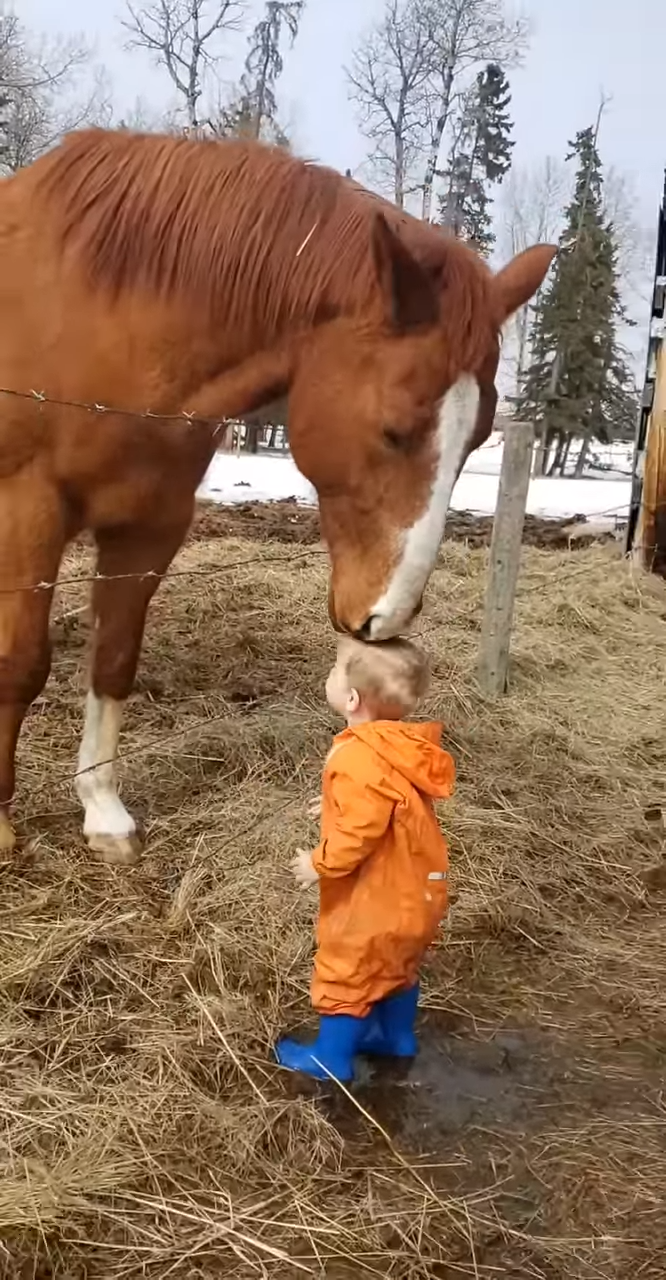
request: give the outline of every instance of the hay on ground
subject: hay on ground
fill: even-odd
[[[447,1093],[446,1055],[434,1090],[419,1101],[424,1139],[405,1121],[416,1094],[402,1084],[369,1086],[352,1101],[298,1092],[270,1060],[277,1032],[307,1019],[313,898],[295,889],[287,869],[294,848],[317,838],[305,810],[333,729],[321,692],[332,649],[323,606],[326,563],[316,546],[307,551],[218,539],[190,544],[179,561],[153,606],[138,689],[128,708],[121,769],[124,799],[145,824],[147,852],[136,870],[117,870],[95,863],[82,844],[71,782],[79,733],[86,636],[85,597],[81,586],[63,586],[56,601],[54,673],[25,730],[17,805],[22,845],[3,871],[0,946],[0,1276],[70,1279],[269,1277],[516,1278],[658,1280],[666,1258],[666,1115],[663,1102],[666,996],[664,835],[658,809],[666,800],[666,597],[663,584],[636,576],[607,548],[575,553],[526,550],[517,610],[511,695],[496,706],[485,703],[474,686],[486,552],[447,544],[432,582],[421,632],[434,658],[435,680],[428,712],[443,718],[459,772],[458,795],[441,813],[451,843],[456,899],[448,929],[425,971],[423,1041],[439,1039],[478,1065],[500,1027],[535,1039],[520,1114],[508,1114],[501,1089],[483,1124],[437,1125],[438,1092]],[[64,572],[83,572],[84,553],[76,552]]]

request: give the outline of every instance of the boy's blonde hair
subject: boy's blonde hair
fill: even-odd
[[[343,637],[338,645],[338,660],[351,687],[356,689],[363,700],[367,702],[379,718],[399,718],[413,712],[429,688],[430,670],[427,655],[409,640],[402,638],[370,643],[361,642],[351,637]]]

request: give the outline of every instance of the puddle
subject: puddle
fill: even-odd
[[[525,1132],[537,1115],[542,1124],[544,1109],[555,1105],[554,1082],[558,1072],[556,1059],[549,1055],[542,1039],[537,1032],[523,1030],[499,1031],[492,1037],[483,1039],[458,1032],[449,1034],[431,1021],[421,1028],[419,1056],[411,1063],[359,1058],[352,1096],[396,1139],[416,1152],[471,1127]],[[343,1133],[353,1121],[349,1101],[330,1093],[327,1110],[331,1119]]]

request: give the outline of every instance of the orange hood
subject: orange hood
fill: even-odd
[[[455,782],[455,768],[452,756],[441,747],[442,724],[438,722],[417,723],[384,720],[371,722],[347,729],[339,737],[340,741],[353,736],[364,743],[420,792],[433,798],[445,798],[451,796]]]

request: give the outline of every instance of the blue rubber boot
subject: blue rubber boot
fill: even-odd
[[[275,1047],[275,1056],[280,1065],[290,1070],[301,1072],[319,1080],[326,1080],[334,1077],[342,1082],[354,1079],[353,1060],[367,1027],[371,1015],[361,1018],[339,1014],[320,1016],[319,1034],[313,1043],[306,1045],[289,1038],[280,1039]]]
[[[415,986],[398,992],[377,1003],[368,1018],[367,1030],[360,1043],[358,1052],[374,1056],[380,1056],[408,1058],[416,1056],[419,1049],[414,1029],[420,989],[418,982]]]

